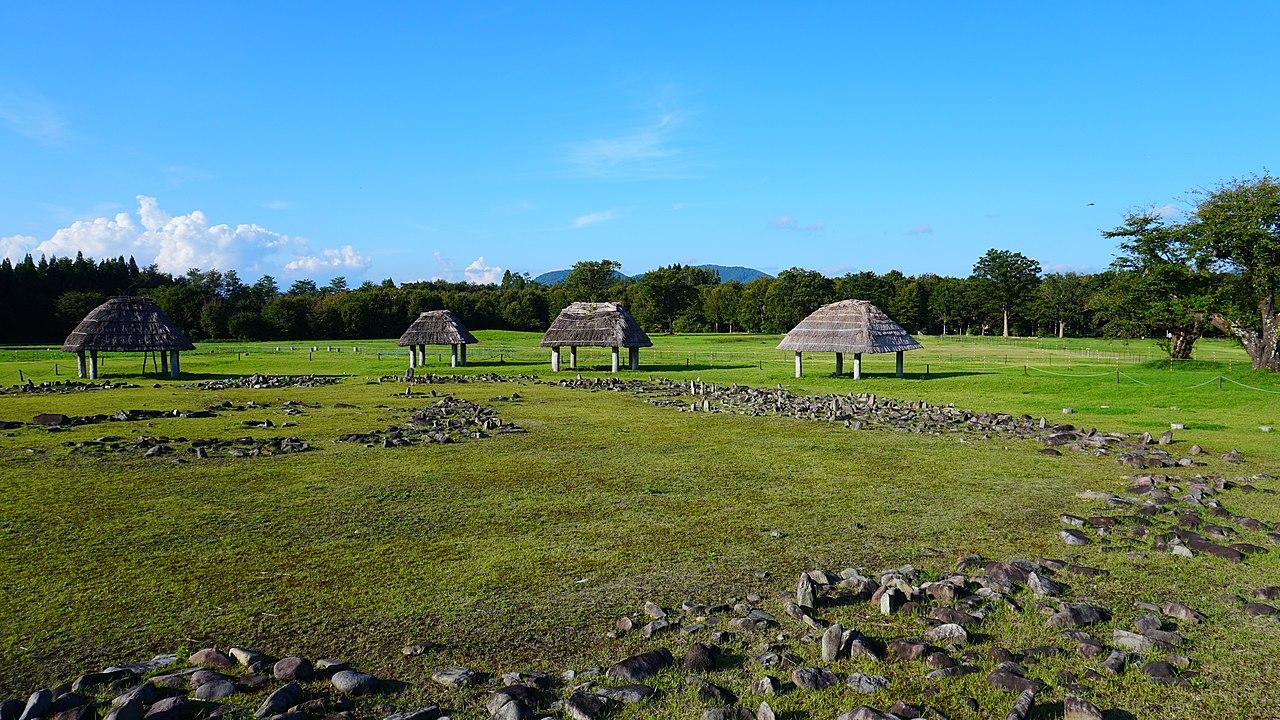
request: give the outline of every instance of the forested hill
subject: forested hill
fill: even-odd
[[[705,264],[698,267],[715,271],[723,283],[734,282],[740,282],[745,283],[760,277],[773,277],[763,272],[752,268],[740,266],[727,266],[711,264]],[[564,282],[570,272],[568,269],[545,272],[534,278],[534,282],[545,285],[556,285]],[[639,279],[643,274],[631,278],[615,270],[614,275],[615,279]]]

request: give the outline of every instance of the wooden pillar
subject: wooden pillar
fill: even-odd
[[[854,353],[853,368],[853,376],[855,380],[861,379],[862,353]]]
[[[460,365],[466,366],[467,362],[467,343],[459,343]]]
[[[89,379],[98,379],[98,355],[97,350],[89,350]]]
[[[551,349],[551,367],[553,372],[560,372],[561,359],[560,346],[553,346]]]
[[[619,371],[620,359],[620,355],[619,346],[611,346],[611,372],[615,373]]]
[[[904,363],[904,351],[896,351],[896,377],[900,378],[903,377]]]
[[[457,367],[459,363],[459,358],[458,343],[451,343],[451,359],[450,361],[451,367]]]
[[[639,355],[640,351],[639,347],[628,347],[628,361],[629,369],[634,371],[639,369]]]
[[[160,370],[161,375],[165,375],[169,374],[169,359],[170,351],[162,350],[159,352]]]
[[[835,375],[839,376],[843,374],[843,353],[839,352],[835,352]]]
[[[427,364],[427,350],[425,344],[416,345],[418,357],[417,364],[420,367],[425,367]]]
[[[411,370],[417,367],[417,347],[411,344],[408,348],[408,368]]]
[[[569,369],[577,369],[577,346],[570,346],[569,365]]]
[[[176,379],[180,377],[181,370],[180,369],[180,351],[173,349],[170,362],[170,373],[172,378]]]
[[[795,378],[802,378],[803,369],[802,352],[796,350],[794,359],[795,365]]]
[[[81,350],[76,352],[77,362],[77,376],[80,378],[86,378],[86,358],[85,351]]]

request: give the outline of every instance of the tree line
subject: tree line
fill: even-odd
[[[747,282],[721,282],[711,269],[677,264],[660,267],[634,279],[618,276],[619,263],[609,259],[577,262],[563,283],[551,287],[534,283],[527,274],[505,273],[500,284],[437,281],[395,284],[391,279],[350,287],[342,276],[322,284],[303,278],[283,289],[269,274],[248,285],[234,271],[194,270],[179,276],[140,266],[131,258],[24,258],[21,262],[0,261],[0,343],[60,341],[88,311],[115,293],[151,296],[193,339],[269,340],[396,337],[421,311],[449,308],[474,329],[544,330],[563,307],[576,300],[623,302],[648,332],[785,332],[822,304],[845,298],[869,299],[912,333],[1140,337],[1155,337],[1174,358],[1189,358],[1196,339],[1210,333],[1238,339],[1259,367],[1280,371],[1276,290],[1280,283],[1280,182],[1265,175],[1230,182],[1194,194],[1194,206],[1178,219],[1137,211],[1103,236],[1118,240],[1117,256],[1109,269],[1098,273],[1045,273],[1037,261],[1012,250],[991,249],[979,258],[967,277],[865,271],[832,277],[797,267]]]

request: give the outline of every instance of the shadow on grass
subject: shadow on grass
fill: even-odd
[[[959,377],[975,376],[996,374],[990,371],[976,370],[969,370],[965,371],[957,370],[955,371],[933,371],[926,374],[922,372],[904,372],[902,378],[898,378],[894,372],[863,372],[860,379],[896,379],[929,381]],[[825,376],[833,378],[837,377],[855,382],[852,375],[848,373],[836,376],[832,373]]]

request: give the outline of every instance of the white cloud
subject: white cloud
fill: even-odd
[[[674,179],[688,176],[684,166],[683,151],[673,143],[673,135],[681,124],[681,114],[673,112],[667,112],[651,123],[616,136],[591,139],[570,143],[567,148],[565,159],[576,175],[589,178],[623,180]]]
[[[572,228],[577,229],[583,228],[616,219],[619,214],[614,210],[606,210],[586,214],[576,217],[571,224]]]
[[[912,227],[906,233],[910,235],[916,235],[931,234],[935,231],[930,224],[923,223]]]
[[[1178,217],[1184,214],[1183,210],[1172,204],[1166,204],[1162,206],[1153,208],[1147,213],[1152,217],[1168,219]]]
[[[280,233],[254,224],[212,224],[200,209],[174,217],[164,211],[154,197],[139,195],[136,217],[123,212],[107,217],[76,221],[54,232],[50,238],[42,242],[23,236],[11,236],[0,241],[0,254],[19,260],[22,254],[74,256],[78,251],[95,258],[134,256],[142,266],[154,263],[165,272],[182,273],[192,268],[260,272],[310,270],[325,267],[362,268],[370,264],[369,259],[359,254],[349,245],[313,253],[305,239]]]
[[[811,232],[823,230],[825,228],[825,224],[821,222],[817,222],[805,225],[801,225],[793,216],[786,215],[776,217],[770,221],[770,225],[775,229],[802,232]]]
[[[285,270],[305,270],[311,272],[324,268],[361,269],[370,266],[370,259],[357,253],[352,246],[348,244],[336,249],[324,249],[320,255],[308,255],[299,257],[285,264]]]
[[[286,200],[276,199],[263,203],[263,208],[273,210],[286,210],[292,208],[293,204]]]
[[[464,274],[467,281],[476,284],[496,284],[501,281],[504,271],[503,267],[485,265],[485,260],[482,255],[464,268]]]
[[[40,98],[7,93],[0,95],[0,120],[13,131],[24,137],[46,145],[56,145],[62,143],[67,137],[67,124],[65,120],[51,104]]]

